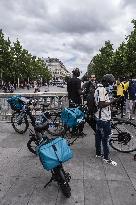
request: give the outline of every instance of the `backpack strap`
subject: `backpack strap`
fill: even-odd
[[[99,120],[101,117],[102,108],[99,108]],[[102,85],[98,85],[96,89],[100,87],[105,87]],[[99,90],[97,90],[98,95],[99,97]],[[109,93],[107,92],[106,92],[105,96]],[[98,104],[100,101],[101,100],[98,100]]]
[[[60,164],[63,162],[60,161],[57,151],[57,149],[54,143],[53,145],[51,145],[56,155],[56,157],[57,157]]]
[[[124,83],[121,83],[121,85],[124,91]]]

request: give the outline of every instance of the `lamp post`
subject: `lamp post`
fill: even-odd
[[[22,74],[18,75],[21,77],[19,78],[18,76],[18,89],[20,85],[20,79],[22,76]]]
[[[15,71],[13,71],[14,83],[15,85]]]
[[[3,75],[3,71],[1,69],[1,85],[3,85],[3,81],[2,77]]]

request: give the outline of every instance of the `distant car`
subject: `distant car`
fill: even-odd
[[[57,87],[59,87],[64,88],[64,84],[62,83],[60,84],[58,84]]]
[[[52,81],[52,85],[56,85],[59,86],[59,87],[64,85],[63,81],[57,80],[56,81]]]
[[[63,88],[64,87],[64,83],[63,80],[60,80],[59,82],[58,80],[57,87],[62,87]]]

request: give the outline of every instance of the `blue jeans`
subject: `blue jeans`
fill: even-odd
[[[108,144],[109,137],[111,133],[111,126],[110,121],[104,121],[97,119],[96,120],[96,127],[95,142],[96,151],[96,155],[101,155],[101,144],[103,148],[104,159],[109,159],[109,142]]]

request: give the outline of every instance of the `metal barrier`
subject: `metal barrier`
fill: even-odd
[[[38,92],[40,93],[0,93],[0,121],[10,121],[10,117],[11,117],[13,111],[11,110],[10,106],[7,101],[7,98],[13,96],[17,95],[21,95],[22,97],[26,97],[36,99],[37,103],[35,107],[34,108],[34,115],[35,115],[40,112],[44,109],[45,110],[59,110],[64,108],[62,107],[67,107],[68,105],[68,103],[67,92],[48,92],[44,93]]]

